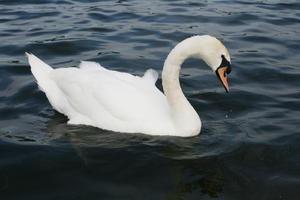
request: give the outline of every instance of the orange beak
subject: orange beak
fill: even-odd
[[[229,92],[229,88],[227,80],[227,69],[228,67],[226,66],[224,67],[218,68],[217,70],[217,74],[223,85],[227,93]]]

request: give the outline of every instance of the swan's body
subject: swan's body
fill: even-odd
[[[199,134],[201,129],[201,121],[198,115],[186,98],[182,92],[179,81],[179,75],[180,67],[184,60],[190,57],[201,57],[213,70],[217,70],[222,61],[221,55],[223,55],[230,61],[229,55],[225,47],[216,39],[210,36],[195,36],[185,40],[177,45],[170,53],[165,62],[162,74],[163,84],[165,95],[154,86],[159,74],[153,70],[148,70],[143,77],[134,76],[130,74],[106,69],[95,62],[82,62],[78,68],[73,67],[69,68],[53,69],[35,56],[31,54],[27,54],[31,66],[31,70],[41,90],[44,91],[50,103],[55,110],[68,116],[69,119],[68,124],[80,124],[89,125],[118,132],[137,133],[143,133],[153,135],[170,135],[187,137]],[[221,57],[213,59],[214,56]]]

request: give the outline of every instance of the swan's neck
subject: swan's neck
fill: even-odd
[[[170,107],[175,124],[176,127],[182,134],[191,135],[189,136],[196,135],[200,132],[201,127],[201,123],[200,119],[198,115],[184,95],[181,88],[179,80],[179,74],[181,66],[185,59],[192,57],[196,57],[195,52],[196,47],[191,38],[178,44],[169,54],[164,64],[162,75],[163,85],[163,89]]]

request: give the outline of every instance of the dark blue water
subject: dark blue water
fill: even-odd
[[[94,0],[46,0],[40,1],[0,0],[0,199],[152,199],[178,200],[183,199],[300,199],[300,193],[300,33],[300,1],[287,0],[233,1],[198,1],[194,0],[158,1],[108,0],[99,2]],[[228,48],[231,54],[233,71],[229,76],[231,91],[228,95],[215,76],[202,60],[190,60],[184,63],[181,75],[181,81],[184,92],[202,119],[203,127],[200,135],[192,138],[162,137],[110,132],[88,126],[70,126],[66,124],[67,118],[52,109],[45,96],[38,88],[30,71],[24,52],[32,52],[55,68],[76,66],[82,60],[96,61],[108,68],[140,75],[150,67],[160,72],[165,58],[172,47],[185,38],[197,34],[210,34],[220,39]],[[161,89],[161,78],[157,85]]]

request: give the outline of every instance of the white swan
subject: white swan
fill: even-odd
[[[186,137],[198,135],[201,129],[201,121],[197,113],[193,108],[184,95],[180,86],[179,79],[179,73],[181,65],[185,59],[190,57],[201,58],[215,71],[228,93],[227,75],[231,71],[230,62],[230,57],[228,52],[224,45],[218,40],[211,36],[206,35],[204,36],[194,36],[186,39],[178,44],[169,54],[165,61],[162,73],[162,81],[165,95],[154,85],[158,77],[157,72],[151,69],[147,70],[143,77],[140,77],[129,74],[106,69],[95,62],[81,62],[78,68],[71,67],[67,68],[54,69],[32,54],[26,53],[33,74],[41,90],[44,91],[50,103],[55,110],[66,115],[69,119],[68,124],[78,124],[89,125],[117,132],[138,133],[142,133],[152,135],[169,135]]]

